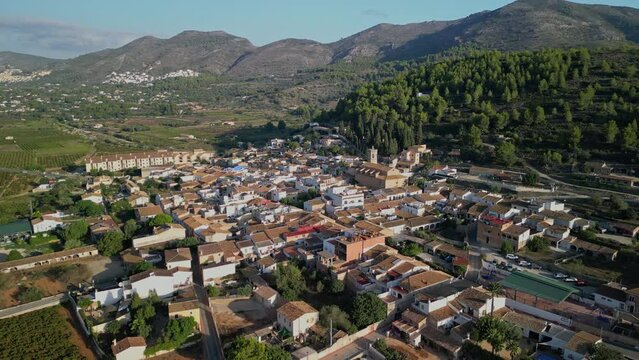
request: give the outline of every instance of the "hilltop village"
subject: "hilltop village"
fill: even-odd
[[[617,242],[633,242],[639,229],[622,223],[598,222],[576,212],[554,197],[554,189],[537,188],[546,197],[533,199],[502,190],[522,188],[522,173],[463,164],[455,151],[443,153],[423,145],[412,146],[396,157],[382,158],[373,147],[363,157],[329,154],[321,148],[348,146],[340,136],[324,136],[310,149],[276,138],[262,148],[233,149],[222,156],[204,150],[182,151],[162,150],[88,157],[84,175],[74,193],[73,215],[63,208],[35,209],[33,218],[1,227],[4,245],[56,237],[65,244],[62,250],[31,256],[26,252],[0,263],[0,271],[10,274],[107,257],[110,276],[91,279],[68,288],[66,293],[97,353],[121,359],[142,359],[200,343],[208,358],[241,358],[241,350],[253,347],[296,359],[397,358],[481,358],[496,353],[507,359],[542,351],[564,359],[586,359],[605,342],[636,347],[638,284],[623,285],[612,279],[602,281],[561,264],[596,262],[614,264],[624,260],[619,248],[598,242],[597,234],[605,233]],[[72,181],[62,179],[41,186],[37,192],[56,193]],[[589,164],[594,174],[606,164]],[[491,337],[490,332],[500,332],[501,338]]]

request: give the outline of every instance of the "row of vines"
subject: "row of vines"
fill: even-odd
[[[31,359],[83,359],[77,346],[70,342],[71,332],[69,325],[55,306],[35,311],[22,315],[0,320],[0,359],[12,360]]]
[[[27,169],[34,168],[58,168],[74,164],[79,159],[84,155],[80,154],[67,154],[45,155],[38,155],[32,151],[14,151],[10,152],[0,152],[0,167],[9,168],[23,168]]]

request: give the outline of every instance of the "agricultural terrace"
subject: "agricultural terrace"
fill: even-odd
[[[59,168],[73,164],[91,151],[91,145],[80,136],[69,133],[61,126],[54,121],[42,120],[35,121],[10,121],[0,122],[0,167],[9,168],[44,169]]]
[[[82,343],[78,336],[77,332],[72,326],[68,317],[68,311],[60,306],[56,306],[35,311],[22,315],[0,320],[0,358],[7,360],[38,359],[85,359],[93,356],[88,349],[79,347]]]

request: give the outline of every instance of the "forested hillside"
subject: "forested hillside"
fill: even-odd
[[[578,49],[503,53],[495,51],[474,51],[462,59],[450,59],[434,64],[421,66],[403,73],[391,80],[363,85],[338,103],[336,109],[323,115],[322,120],[336,123],[344,134],[361,149],[374,145],[384,154],[395,154],[411,145],[419,143],[434,143],[446,147],[461,147],[466,157],[476,160],[490,160],[493,155],[506,164],[512,164],[514,151],[546,164],[596,158],[627,162],[638,162],[637,120],[639,116],[639,78],[637,72],[639,65],[639,50],[635,48],[590,50]]]

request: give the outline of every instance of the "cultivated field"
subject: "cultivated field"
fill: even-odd
[[[0,358],[8,360],[31,359],[95,359],[92,354],[83,344],[81,338],[70,322],[69,315],[63,308],[57,306],[39,310],[15,317],[0,320]]]
[[[6,172],[0,172],[0,198],[12,196],[22,194],[27,192],[31,189],[31,185],[37,180],[36,176],[25,175],[21,174]]]
[[[82,129],[95,138],[96,153],[107,153],[159,148],[186,149],[202,148],[207,149],[215,148],[220,149],[225,148],[230,141],[239,141],[261,143],[272,137],[285,137],[287,133],[276,129],[270,132],[264,130],[263,125],[270,121],[277,125],[279,119],[285,119],[288,128],[296,128],[301,126],[288,118],[262,112],[238,110],[214,110],[195,115],[183,116],[132,117],[126,120],[115,120],[99,121],[102,127],[98,129],[94,128],[95,122],[84,122],[80,124]]]
[[[62,130],[63,128],[53,121],[41,120],[37,121],[10,121],[0,122],[0,162],[0,167],[9,168],[44,169],[59,168],[73,164],[91,151],[91,145],[79,136],[70,134]]]
[[[31,120],[27,121],[9,120],[0,121],[0,168],[37,169],[56,169],[80,163],[82,158],[90,154],[140,151],[160,148],[175,149],[225,149],[239,141],[261,144],[271,137],[285,137],[290,133],[276,128],[271,131],[265,131],[263,125],[270,121],[276,125],[281,118],[286,122],[289,129],[298,128],[302,125],[286,114],[247,110],[217,109],[186,116],[131,117],[125,120],[88,120],[69,123],[62,123],[52,120]]]

